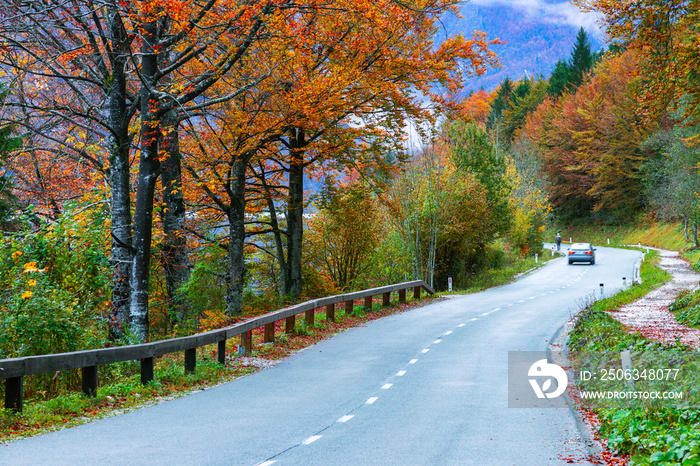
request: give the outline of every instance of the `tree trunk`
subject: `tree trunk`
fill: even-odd
[[[288,287],[287,294],[292,300],[296,300],[301,296],[302,274],[302,257],[304,188],[303,184],[304,162],[304,148],[306,144],[304,132],[299,128],[292,131],[290,139],[290,153],[291,157],[289,169],[289,192],[287,212],[288,251],[287,255],[288,277]]]
[[[112,241],[111,248],[112,278],[112,310],[108,324],[110,340],[122,340],[129,323],[131,262],[132,258],[131,209],[129,162],[130,143],[129,138],[129,118],[127,106],[126,81],[125,67],[129,56],[124,49],[127,39],[117,8],[108,6],[108,25],[112,49],[109,55],[112,63],[112,85],[108,90],[109,112],[109,124],[112,131],[109,137],[110,162],[109,173],[109,180],[111,187],[111,231]]]
[[[153,208],[155,187],[158,174],[158,151],[160,135],[160,124],[157,119],[155,100],[150,90],[155,89],[158,62],[156,49],[157,27],[155,21],[144,25],[143,51],[141,75],[143,82],[141,97],[141,147],[133,225],[134,236],[133,241],[134,252],[131,282],[131,303],[130,312],[132,333],[142,342],[148,341],[149,333],[149,287]]]
[[[270,215],[270,226],[273,231],[275,242],[276,254],[280,271],[280,294],[285,297],[289,292],[289,280],[287,263],[284,248],[284,243],[282,239],[282,234],[277,217],[276,208],[270,187],[267,183],[264,167],[260,163],[260,178],[268,208]]]
[[[162,149],[165,153],[165,158],[162,163],[161,183],[164,207],[161,218],[163,227],[164,237],[161,247],[161,261],[165,276],[169,312],[174,324],[178,323],[185,329],[194,329],[190,313],[191,307],[184,296],[178,290],[190,279],[190,267],[186,240],[184,228],[186,211],[183,194],[181,160],[179,145],[178,121],[176,111],[171,109],[163,118],[163,125],[166,129],[162,142]]]
[[[231,200],[231,204],[228,210],[229,232],[227,281],[226,300],[226,316],[231,317],[240,316],[242,312],[242,306],[245,276],[247,271],[244,260],[245,234],[245,210],[246,204],[245,191],[246,171],[249,157],[243,156],[241,160],[237,160],[232,164],[231,177],[229,184]]]

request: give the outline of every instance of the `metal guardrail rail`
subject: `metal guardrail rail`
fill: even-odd
[[[391,292],[399,292],[399,302],[405,302],[407,289],[414,288],[414,299],[420,299],[421,288],[434,295],[434,290],[422,280],[418,280],[307,301],[296,305],[220,329],[194,335],[148,343],[120,347],[104,348],[74,352],[6,359],[0,360],[0,379],[6,379],[5,400],[5,408],[18,412],[22,412],[23,402],[23,377],[27,375],[77,369],[82,370],[82,391],[89,396],[95,396],[97,389],[97,366],[111,363],[136,360],[141,362],[141,382],[145,384],[154,379],[154,358],[160,356],[181,351],[185,351],[185,372],[194,372],[196,365],[196,350],[201,347],[218,343],[218,362],[225,364],[226,340],[241,335],[241,344],[249,353],[252,349],[252,329],[264,327],[264,342],[274,342],[275,323],[285,319],[285,332],[292,333],[295,327],[297,315],[304,313],[307,325],[313,326],[315,309],[325,307],[327,321],[335,321],[335,304],[345,303],[345,313],[353,312],[353,301],[365,298],[364,304],[366,308],[372,308],[372,296],[383,295],[383,306],[389,305]]]

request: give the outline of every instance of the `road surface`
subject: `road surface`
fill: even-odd
[[[622,277],[631,277],[639,252],[598,247],[596,265],[568,265],[565,258],[557,259],[513,283],[475,294],[451,298],[352,329],[309,348],[269,369],[186,397],[92,423],[0,446],[0,464],[189,465],[477,465],[562,465],[569,457],[584,458],[588,452],[571,409],[521,409],[507,408],[508,351],[544,351],[563,324],[589,300],[600,295],[600,282],[605,284],[605,294],[613,294],[623,286]]]

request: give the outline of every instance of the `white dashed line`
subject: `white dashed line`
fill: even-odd
[[[336,422],[343,423],[344,423],[348,421],[354,417],[354,415],[346,415],[342,417]]]
[[[512,307],[513,305],[514,304],[510,304],[506,307]]]
[[[496,312],[501,310],[501,308],[497,308],[491,311],[492,312]]]
[[[392,383],[388,383],[386,384],[381,387],[381,389],[386,390],[390,388],[393,384]]]
[[[432,343],[436,344],[441,342],[443,340],[439,339],[437,339]]]
[[[456,327],[463,327],[467,324],[461,323],[463,324],[460,324]]]
[[[430,351],[431,350],[427,348],[425,349],[424,349],[420,352],[422,353],[426,353]]]
[[[398,376],[402,376],[405,375],[406,371],[404,370],[399,371],[396,375]]]
[[[314,435],[306,439],[301,443],[304,445],[308,445],[316,441],[322,437],[323,436],[318,435]]]
[[[536,296],[533,296],[526,299],[530,300],[536,299]]]
[[[475,321],[479,319],[477,318],[472,318],[471,321]]]
[[[275,461],[277,460],[271,460],[260,463],[254,466],[269,466],[277,462]]]
[[[491,313],[487,312],[485,313],[484,313],[480,315],[482,317],[487,316]]]
[[[417,359],[413,359],[409,361],[409,364],[414,364],[419,360]]]
[[[372,404],[379,398],[377,397],[371,397],[364,403],[367,404]]]
[[[517,301],[517,303],[523,303],[524,301],[525,300],[521,300]]]
[[[443,335],[449,335],[454,332],[451,331],[448,331]]]

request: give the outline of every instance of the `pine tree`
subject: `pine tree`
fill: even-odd
[[[574,46],[568,64],[569,72],[568,83],[570,88],[577,88],[583,83],[584,75],[592,69],[595,62],[594,55],[591,50],[591,44],[588,35],[582,26],[578,32]]]
[[[495,98],[492,104],[490,112],[488,116],[486,126],[488,130],[496,128],[501,120],[503,113],[508,109],[514,90],[514,84],[507,76],[499,87]]]
[[[569,84],[569,78],[571,71],[568,64],[564,60],[559,60],[555,66],[549,79],[549,84],[548,93],[552,96],[560,96],[565,92]]]

